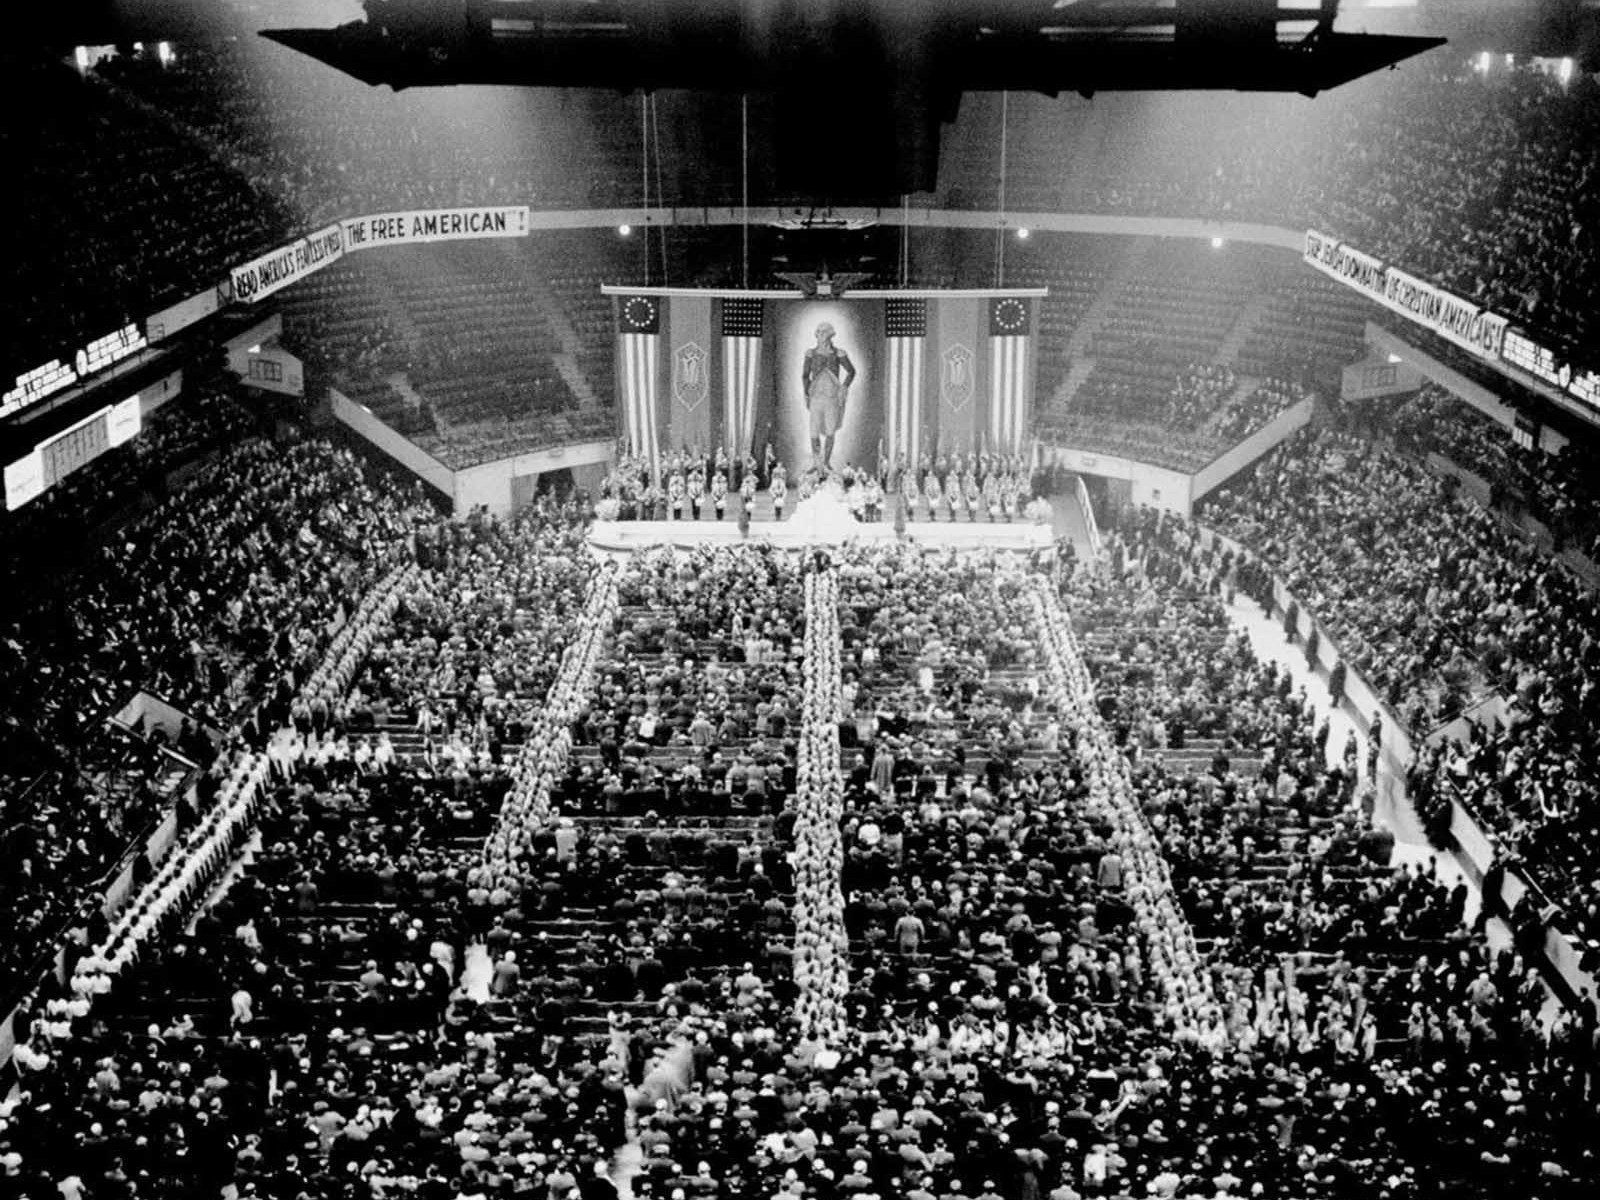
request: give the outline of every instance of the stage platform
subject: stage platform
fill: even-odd
[[[893,543],[899,540],[892,521],[858,522],[843,504],[824,492],[805,501],[784,521],[752,519],[747,538],[734,520],[597,521],[592,524],[588,541],[595,550],[625,553],[667,545],[685,548],[736,544],[742,541],[796,549],[821,545]],[[1051,525],[962,521],[907,522],[904,540],[918,546],[965,551],[1000,550],[1023,553],[1054,549],[1054,534]]]

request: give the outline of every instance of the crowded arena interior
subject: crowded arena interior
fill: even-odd
[[[803,53],[765,58],[776,82],[698,87],[673,5],[587,0],[306,0],[160,5],[111,0],[55,12],[5,49],[3,148],[13,182],[1,371],[0,876],[0,1200],[1114,1200],[1566,1200],[1600,1192],[1600,586],[1600,11],[1580,0],[962,4],[714,4],[694,46],[715,46],[727,12],[803,13]],[[1100,83],[994,84],[998,59],[1037,69],[1042,46]],[[835,63],[827,36],[892,8],[896,56],[863,34]],[[592,39],[640,83],[583,84]],[[838,80],[868,65],[901,90]]]

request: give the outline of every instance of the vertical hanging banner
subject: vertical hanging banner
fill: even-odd
[[[1032,370],[1031,342],[1032,304],[1018,297],[1001,297],[989,301],[989,410],[987,416],[988,446],[1000,453],[1013,454],[1021,448],[1027,424]]]
[[[884,441],[890,461],[915,462],[921,449],[923,434],[924,371],[928,321],[928,300],[921,298],[891,298],[885,302],[885,334],[887,346],[887,378],[885,390]]]
[[[708,454],[712,447],[712,388],[713,358],[711,350],[712,301],[710,297],[673,296],[665,302],[665,333],[669,376],[663,449],[689,449]]]
[[[931,352],[936,366],[932,383],[931,407],[936,417],[932,449],[950,454],[964,454],[978,449],[978,415],[983,406],[988,364],[980,353],[987,311],[985,301],[974,297],[949,297],[935,300],[935,339]]]
[[[650,460],[653,472],[659,459],[660,447],[657,426],[658,385],[661,319],[661,302],[657,297],[635,295],[618,297],[617,312],[619,334],[617,374],[629,455]]]
[[[734,460],[740,460],[753,451],[760,375],[761,346],[764,333],[765,304],[760,298],[728,297],[721,301],[722,378],[723,394],[722,427],[719,444],[726,446]]]

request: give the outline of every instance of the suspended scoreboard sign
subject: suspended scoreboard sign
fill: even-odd
[[[530,229],[530,208],[526,205],[392,212],[347,219],[342,224],[345,249],[352,251],[402,244],[417,244],[486,238],[516,238],[528,236]]]
[[[254,303],[336,261],[344,255],[344,244],[341,224],[335,223],[324,229],[234,268],[230,274],[235,302]]]
[[[1592,410],[1600,411],[1600,372],[1578,367],[1516,328],[1507,331],[1501,356],[1506,363],[1547,384],[1560,389]]]
[[[56,359],[16,377],[13,387],[7,390],[0,399],[0,417],[8,416],[47,398],[76,383],[79,377],[73,367]]]

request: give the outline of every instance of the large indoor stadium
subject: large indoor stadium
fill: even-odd
[[[64,0],[16,17],[4,49],[4,161],[12,163],[0,416],[6,604],[0,607],[0,907],[0,1200],[1114,1200],[1556,1200],[1600,1194],[1600,757],[1600,459],[1600,0]]]

